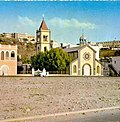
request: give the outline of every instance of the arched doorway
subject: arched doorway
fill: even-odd
[[[8,75],[8,73],[9,67],[7,65],[3,65],[1,68],[1,75]]]
[[[90,76],[91,74],[91,66],[89,64],[85,64],[84,66],[83,64],[82,73],[82,74],[86,76]]]

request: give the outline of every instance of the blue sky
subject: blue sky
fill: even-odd
[[[88,40],[96,42],[101,41],[111,41],[115,39],[120,41],[120,1],[112,2],[73,2],[75,1],[69,2],[47,2],[43,1],[35,2],[34,1],[30,2],[26,2],[20,1],[22,2],[0,2],[0,33],[7,32],[13,32],[26,33],[30,34],[35,35],[35,34],[36,29],[38,29],[42,20],[42,16],[44,13],[46,23],[48,27],[51,31],[51,38],[54,40],[58,41],[59,43],[64,42],[72,43],[74,44],[79,43],[79,38],[83,31]]]

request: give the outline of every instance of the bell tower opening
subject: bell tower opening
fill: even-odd
[[[83,45],[87,43],[87,39],[84,35],[83,33],[82,36],[81,35],[79,41],[80,39],[80,45]]]

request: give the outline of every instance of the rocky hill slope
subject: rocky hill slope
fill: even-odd
[[[21,61],[22,59],[23,63],[29,63],[30,61],[30,57],[34,55],[35,53],[35,44],[29,43],[28,44],[24,42],[20,42],[17,40],[13,38],[9,38],[3,37],[0,36],[0,44],[10,45],[8,44],[13,45],[18,45],[18,55],[22,56],[21,57]]]

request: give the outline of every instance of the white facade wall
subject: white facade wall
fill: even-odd
[[[51,41],[51,44],[52,48],[56,48],[60,46],[59,45],[57,41]]]
[[[111,63],[117,72],[118,74],[120,71],[120,56],[115,56],[117,57],[112,57],[112,62]]]
[[[99,59],[99,53],[100,47],[99,46],[95,46],[89,45],[91,47],[96,51],[95,57],[98,61]]]

